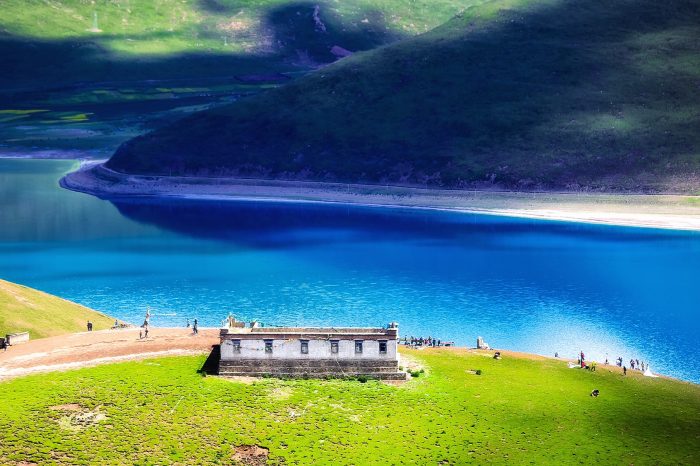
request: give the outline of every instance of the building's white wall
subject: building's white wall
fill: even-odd
[[[273,340],[273,353],[265,353],[265,344],[263,339],[257,340],[251,340],[241,339],[241,353],[233,353],[233,340],[226,339],[222,342],[221,351],[221,359],[225,360],[236,359],[266,359],[270,358],[283,359],[327,359],[331,358],[344,359],[397,359],[397,340],[387,340],[387,354],[379,354],[379,341],[373,340],[363,340],[363,352],[359,354],[355,353],[355,340],[339,340],[339,353],[331,353],[331,340],[309,340],[309,354],[301,354],[301,341],[297,339],[287,340]]]

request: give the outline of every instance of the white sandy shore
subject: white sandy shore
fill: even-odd
[[[178,177],[127,175],[110,170],[98,163],[87,165],[63,178],[60,183],[65,188],[104,197],[147,196],[226,200],[259,200],[350,204],[372,206],[434,209],[526,218],[654,228],[700,231],[700,196],[539,192],[535,193],[449,190],[388,186],[315,182],[258,180],[232,178]]]

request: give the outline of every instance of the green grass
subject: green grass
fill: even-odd
[[[86,330],[86,324],[89,319],[93,322],[95,330],[107,329],[113,325],[114,320],[107,316],[80,305],[27,287],[0,280],[0,336],[10,333],[29,331],[31,339],[58,335]]]
[[[412,352],[426,366],[426,373],[399,388],[375,382],[260,379],[251,385],[197,374],[204,357],[166,358],[21,378],[0,384],[0,463],[28,461],[44,464],[230,464],[234,446],[254,443],[270,449],[270,464],[483,464],[487,462],[518,464],[697,464],[700,459],[700,388],[692,384],[613,373],[601,369],[597,373],[568,369],[562,361],[539,361],[505,358],[499,361],[465,352]],[[95,425],[80,429],[71,425],[69,412],[50,407],[72,403],[107,417]],[[588,395],[594,387],[602,393],[596,400]],[[479,376],[466,372],[473,369],[483,370]]]
[[[661,3],[650,0],[610,2],[599,0],[584,3],[570,0],[496,0],[467,7],[462,14],[428,33],[347,58],[275,90],[226,106],[207,111],[123,145],[108,166],[129,173],[229,173],[234,175],[466,187],[538,188],[697,192],[700,187],[700,117],[700,60],[696,52],[700,34],[700,7],[697,2],[682,0]]]

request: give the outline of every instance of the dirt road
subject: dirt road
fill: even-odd
[[[147,339],[139,339],[140,328],[133,328],[79,333],[34,340],[27,343],[10,347],[6,352],[0,351],[0,381],[10,378],[37,372],[46,372],[73,369],[107,363],[161,356],[174,355],[201,354],[209,352],[213,344],[218,344],[219,329],[200,329],[199,335],[193,335],[191,329],[179,328],[151,328]]]

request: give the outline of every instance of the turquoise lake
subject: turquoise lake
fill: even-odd
[[[700,361],[694,352],[700,348],[700,233],[539,221],[436,211],[267,202],[136,199],[104,200],[59,188],[58,179],[78,165],[71,161],[0,159],[0,277],[64,297],[133,323],[140,323],[149,305],[155,326],[184,326],[187,318],[198,318],[203,326],[217,326],[229,311],[246,320],[257,319],[268,325],[381,325],[398,320],[401,336],[430,336],[472,347],[480,334],[491,346],[550,355],[573,357],[581,350],[598,361],[635,358],[650,363],[653,371],[700,383]]]

